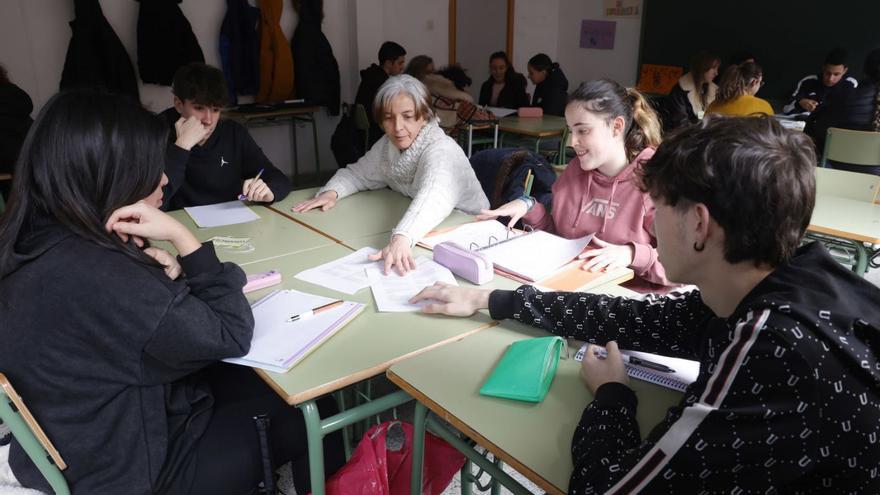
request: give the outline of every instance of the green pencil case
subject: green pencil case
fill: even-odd
[[[483,395],[537,403],[542,401],[546,395],[555,376],[559,358],[564,342],[561,337],[553,336],[522,340],[511,344],[479,391]]]

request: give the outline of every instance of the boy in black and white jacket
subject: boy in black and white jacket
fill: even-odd
[[[878,493],[880,482],[880,290],[836,264],[818,243],[796,248],[808,224],[815,200],[814,153],[805,135],[785,131],[769,117],[744,118],[711,118],[666,140],[643,170],[642,185],[657,203],[656,229],[659,255],[670,280],[698,285],[699,291],[637,300],[579,293],[542,293],[526,285],[514,291],[488,291],[439,286],[428,288],[415,298],[440,300],[425,311],[464,315],[488,307],[493,318],[514,318],[558,334],[607,346],[607,360],[586,352],[581,375],[594,395],[573,435],[570,493]],[[701,364],[699,378],[686,391],[683,399],[643,440],[636,421],[637,399],[629,384],[618,347],[698,360]]]

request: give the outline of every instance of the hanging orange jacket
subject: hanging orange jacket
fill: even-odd
[[[294,75],[292,54],[287,40],[281,28],[280,23],[283,6],[283,0],[260,0],[261,15],[260,24],[260,75],[259,90],[256,98],[257,102],[279,101],[291,98],[294,93]]]

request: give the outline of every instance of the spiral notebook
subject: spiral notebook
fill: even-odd
[[[429,249],[440,242],[452,241],[471,250],[483,252],[493,262],[496,272],[509,278],[528,283],[535,283],[553,274],[580,254],[592,239],[592,235],[576,239],[567,239],[542,231],[508,230],[506,226],[495,220],[466,223],[453,229],[431,232],[418,243]]]
[[[633,364],[625,363],[627,374],[631,377],[659,385],[682,392],[692,383],[696,381],[699,371],[699,362],[680,358],[676,358],[629,350],[622,350],[621,354],[626,358],[630,356],[661,365],[670,368],[672,372],[663,372],[657,371]],[[582,361],[588,345],[584,343],[575,356],[575,361]]]

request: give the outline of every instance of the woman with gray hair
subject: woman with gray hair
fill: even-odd
[[[368,152],[355,163],[339,170],[335,174],[314,198],[295,205],[291,211],[303,212],[316,208],[326,211],[334,206],[336,201],[360,191],[387,187],[412,198],[411,204],[393,231],[389,243],[381,252],[371,256],[373,260],[384,259],[385,273],[395,266],[400,274],[405,274],[416,267],[412,254],[413,245],[457,208],[469,214],[476,214],[489,207],[489,203],[467,158],[458,144],[440,128],[432,112],[427,90],[421,82],[409,75],[390,77],[380,88],[373,103],[373,113],[386,134]]]

